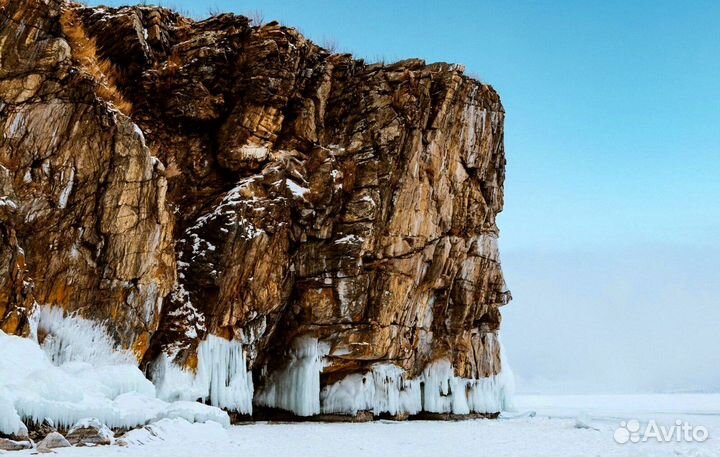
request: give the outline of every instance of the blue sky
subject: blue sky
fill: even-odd
[[[505,312],[505,343],[521,379],[542,378],[549,383],[526,384],[527,390],[553,383],[559,389],[569,389],[592,378],[608,381],[598,390],[683,389],[720,389],[719,371],[706,365],[711,361],[718,367],[716,326],[720,325],[720,235],[720,1],[456,1],[220,1],[175,0],[163,3],[204,18],[210,9],[247,13],[261,10],[265,20],[275,19],[295,27],[319,43],[336,42],[340,50],[373,60],[396,60],[409,57],[464,63],[468,72],[498,89],[506,110],[506,149],[507,153],[506,208],[499,220],[504,267],[515,300]],[[668,368],[668,353],[680,357],[674,337],[688,335],[683,377]],[[616,374],[633,361],[646,380],[597,377],[598,371]],[[562,355],[553,364],[541,361],[558,350]],[[631,359],[617,354],[621,347],[633,349]],[[655,353],[635,352],[649,341]],[[545,333],[545,345],[534,340]]]

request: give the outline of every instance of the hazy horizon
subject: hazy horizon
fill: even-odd
[[[518,392],[569,393],[705,392],[720,392],[720,354],[717,349],[720,308],[716,305],[720,292],[720,271],[717,267],[720,249],[680,248],[674,246],[648,245],[634,248],[617,247],[603,252],[591,251],[587,253],[501,249],[505,274],[514,299],[503,311],[502,340],[515,373]]]

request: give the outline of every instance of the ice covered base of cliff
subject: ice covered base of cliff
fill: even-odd
[[[312,337],[303,336],[294,340],[287,354],[287,359],[282,367],[266,375],[264,385],[255,392],[250,373],[246,371],[246,363],[242,344],[210,336],[199,345],[197,373],[192,373],[176,365],[166,356],[161,356],[151,369],[151,378],[157,387],[159,397],[166,401],[199,399],[230,410],[251,414],[253,403],[260,406],[285,410],[304,417],[323,414],[354,415],[362,411],[369,411],[376,415],[386,414],[407,416],[425,412],[465,415],[471,413],[495,413],[510,408],[514,382],[511,369],[500,347],[502,370],[496,375],[478,379],[468,379],[455,376],[453,367],[448,359],[439,359],[429,364],[420,376],[409,379],[403,369],[390,363],[375,363],[369,372],[354,374],[321,389],[320,378],[330,346]],[[500,344],[495,334],[488,334],[489,344]]]
[[[210,334],[198,347],[198,368],[194,373],[175,365],[165,353],[154,362],[150,375],[157,388],[157,396],[166,401],[172,402],[180,400],[201,400],[215,406],[246,414],[252,414],[253,384],[251,375],[246,369],[246,360],[242,345],[236,341],[228,341]]]
[[[80,318],[63,316],[60,310],[42,307],[36,314],[35,331],[30,339],[13,336],[0,332],[0,433],[19,435],[27,428],[23,422],[41,422],[48,419],[58,427],[68,428],[84,418],[96,418],[111,428],[131,428],[165,418],[182,418],[191,422],[215,421],[224,426],[230,425],[227,413],[218,408],[191,401],[164,401],[156,395],[156,388],[137,367],[131,354],[116,349],[101,325]],[[38,334],[43,337],[39,343]]]
[[[506,360],[502,360],[503,370],[498,374],[490,377],[478,379],[468,379],[455,376],[453,368],[448,359],[439,359],[428,365],[419,378],[407,379],[404,370],[392,364],[382,363],[374,365],[371,371],[363,375],[353,374],[331,385],[325,387],[321,393],[322,412],[326,414],[346,414],[353,415],[360,411],[372,411],[375,416],[385,413],[392,415],[413,415],[422,411],[434,413],[451,413],[461,415],[472,413],[492,413],[512,409],[513,378],[512,373]]]
[[[361,411],[370,411],[376,416],[386,413],[392,415],[414,415],[421,412],[465,414],[474,413],[496,413],[500,411],[510,409],[514,383],[511,369],[500,348],[502,371],[496,375],[478,379],[467,379],[456,376],[449,360],[440,358],[429,364],[420,376],[410,379],[402,368],[390,363],[377,363],[366,373],[350,374],[343,379],[321,389],[319,377],[323,369],[323,357],[329,353],[329,347],[313,338],[300,338],[294,342],[289,354],[289,361],[285,367],[271,374],[265,386],[255,395],[255,402],[259,405],[287,410],[299,416],[310,416],[320,414],[354,415]],[[487,335],[495,341],[496,335]]]
[[[183,418],[193,422],[215,421],[223,425],[229,425],[228,415],[220,408],[251,415],[253,404],[290,411],[299,416],[312,416],[320,413],[354,415],[361,411],[370,411],[376,414],[413,415],[422,411],[438,413],[494,413],[508,408],[512,387],[512,376],[507,363],[501,356],[502,371],[494,376],[481,379],[465,379],[455,376],[450,362],[444,359],[437,360],[427,366],[421,376],[409,380],[401,368],[387,363],[375,364],[368,373],[352,375],[321,390],[320,377],[330,347],[312,337],[300,337],[294,341],[282,368],[268,374],[262,389],[255,392],[242,344],[210,335],[198,345],[196,370],[191,371],[176,365],[171,356],[163,355],[151,366],[149,381],[137,367],[135,357],[129,352],[116,347],[102,324],[64,313],[58,308],[38,307],[34,315],[34,329],[31,338],[20,338],[0,333],[0,433],[16,434],[24,429],[23,422],[41,422],[48,419],[61,428],[71,427],[78,420],[90,417],[97,418],[111,428],[132,428],[165,418]]]

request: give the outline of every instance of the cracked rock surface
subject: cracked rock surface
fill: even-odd
[[[433,360],[449,359],[458,377],[478,379],[497,374],[502,369],[496,337],[500,324],[500,307],[511,299],[500,268],[496,215],[502,210],[505,161],[503,142],[504,109],[494,88],[464,75],[462,66],[411,59],[391,64],[371,64],[322,49],[295,30],[273,22],[256,27],[246,17],[225,14],[197,22],[157,7],[89,8],[54,0],[0,0],[0,330],[29,335],[32,310],[37,304],[58,306],[90,319],[107,322],[118,345],[132,349],[143,368],[165,355],[181,368],[196,369],[199,343],[212,335],[241,343],[257,390],[262,388],[269,373],[282,369],[294,340],[311,337],[327,345],[320,385],[329,385],[351,374],[367,372],[375,362],[393,363],[415,377]],[[96,47],[96,65],[83,56],[68,27],[67,14]],[[133,106],[124,114],[106,94],[108,84]]]

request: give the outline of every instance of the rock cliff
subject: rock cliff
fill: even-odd
[[[38,308],[49,307],[104,325],[118,347],[131,350],[163,399],[201,400],[243,415],[263,416],[285,410],[299,416],[326,414],[404,417],[421,414],[493,414],[505,406],[508,374],[499,344],[500,308],[510,300],[498,259],[496,215],[502,210],[505,166],[502,104],[493,88],[464,75],[461,66],[410,59],[392,64],[371,64],[318,47],[295,30],[273,22],[259,26],[230,13],[196,22],[159,7],[90,8],[57,0],[0,0],[0,330],[42,340],[55,336],[51,326],[37,326]]]

